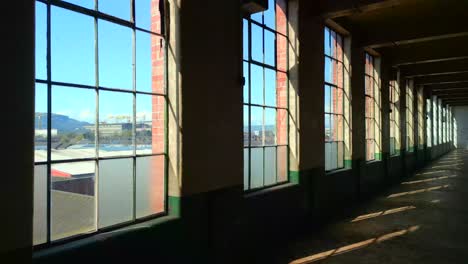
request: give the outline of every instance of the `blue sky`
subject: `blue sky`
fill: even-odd
[[[91,85],[95,85],[95,56],[94,21],[92,17],[52,6],[51,11],[51,55],[52,81]],[[99,41],[99,86],[132,90],[132,30],[100,19],[98,23]],[[95,122],[95,91],[77,88],[61,87],[52,87],[52,113],[63,114],[82,121]],[[144,91],[151,91],[151,38],[150,34],[137,30],[136,39],[137,52],[136,57],[137,77],[136,75],[137,90]],[[127,93],[119,93],[101,92],[99,105],[100,121],[116,121],[110,115],[132,115],[132,95]],[[36,79],[46,79],[46,5],[38,2],[36,6]],[[100,11],[125,19],[130,19],[130,0],[99,0]],[[138,26],[146,29],[150,28],[150,0],[136,0],[136,21]],[[151,111],[151,96],[140,94],[137,98],[137,119],[144,119],[149,120]],[[46,86],[38,83],[36,94],[36,112],[46,112],[47,106]],[[89,8],[94,8],[94,0],[73,0],[69,2]]]

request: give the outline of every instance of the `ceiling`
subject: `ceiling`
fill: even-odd
[[[359,36],[361,46],[373,49],[389,60],[393,66],[400,69],[402,76],[409,78],[414,78],[416,85],[422,85],[428,90],[442,98],[443,102],[450,105],[468,105],[468,1],[463,0],[320,0],[319,11],[321,16],[331,19],[354,34]]]

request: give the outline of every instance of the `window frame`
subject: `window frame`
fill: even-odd
[[[289,136],[289,118],[290,114],[289,103],[289,59],[288,44],[286,44],[286,55],[285,70],[278,68],[278,34],[289,43],[289,31],[287,27],[284,33],[278,31],[277,14],[278,0],[273,0],[275,4],[274,15],[275,13],[274,29],[265,24],[264,12],[261,12],[262,16],[262,23],[255,20],[249,15],[242,16],[242,24],[247,23],[247,34],[242,29],[243,37],[247,35],[247,58],[245,58],[245,37],[244,40],[242,58],[242,66],[247,65],[247,69],[243,68],[248,71],[248,77],[243,76],[243,86],[248,85],[248,103],[243,97],[243,117],[245,125],[245,110],[247,107],[248,127],[248,145],[245,145],[245,138],[243,148],[244,162],[247,158],[247,184],[244,180],[244,193],[250,193],[270,188],[290,182],[289,167],[290,169],[289,150],[290,139]],[[265,71],[266,69],[275,71],[275,96],[277,91],[277,77],[279,72],[286,76],[286,107],[279,106],[277,101],[275,106],[265,104],[265,93],[266,89],[265,78]],[[275,144],[265,145],[265,110],[272,109],[276,111],[276,126],[278,123],[278,110],[286,111],[286,144],[278,144],[278,132],[275,128]],[[252,172],[251,155],[252,149],[259,149],[260,147],[263,151],[262,174],[263,172],[262,185],[258,187],[251,187],[252,181]],[[261,146],[252,146],[251,142],[252,138],[251,134],[252,128],[252,107],[262,108],[263,117],[262,120],[263,133]],[[263,104],[252,103],[252,65],[262,68],[263,76]],[[275,148],[276,162],[275,161],[276,182],[273,184],[265,184],[265,148]],[[259,27],[262,31],[262,62],[253,59],[252,53],[252,25]],[[273,33],[275,37],[274,50],[274,66],[265,62],[265,31]],[[285,166],[286,174],[286,180],[282,181],[278,181],[278,152],[279,147],[286,148],[286,162]],[[286,24],[289,21],[288,0],[284,0],[285,8]],[[245,150],[247,150],[248,156],[245,158]],[[244,163],[244,172],[246,168]]]
[[[400,102],[401,92],[399,88],[399,83],[398,72],[393,80],[390,80],[389,85],[389,96],[390,112],[389,116],[390,128],[390,138],[389,136],[390,144],[389,143],[390,151],[390,156],[399,156],[400,154],[401,142],[400,137],[400,120],[399,116],[400,112]],[[391,145],[392,137],[394,141],[392,150],[392,143]],[[393,137],[391,136],[393,131]]]
[[[46,210],[47,217],[46,222],[46,242],[33,245],[33,249],[37,250],[67,243],[125,227],[137,224],[163,216],[168,215],[168,102],[168,63],[167,59],[168,49],[165,23],[167,13],[161,10],[161,24],[160,33],[137,26],[136,15],[136,5],[134,0],[128,0],[130,15],[128,20],[104,13],[98,9],[98,0],[94,0],[93,9],[88,8],[68,2],[56,0],[35,0],[35,5],[44,4],[46,8],[47,26],[46,39],[47,43],[46,52],[47,56],[46,61],[47,74],[45,79],[35,78],[35,84],[45,84],[47,89],[47,161],[35,161],[34,166],[47,166],[47,172],[46,189],[47,193]],[[95,172],[94,195],[96,216],[95,227],[94,231],[86,232],[52,240],[51,198],[52,184],[51,170],[53,165],[62,164],[78,163],[79,162],[94,162],[96,167]],[[51,27],[52,7],[59,8],[93,19],[94,23],[94,47],[95,85],[87,85],[70,82],[60,82],[52,80],[51,45]],[[68,88],[92,91],[96,92],[96,107],[94,111],[96,117],[94,127],[94,147],[96,151],[95,157],[67,159],[52,159],[52,137],[51,133],[52,125],[52,96],[53,86],[62,86]],[[133,179],[131,188],[133,193],[132,219],[127,221],[100,228],[98,219],[99,201],[98,203],[99,187],[98,174],[100,161],[116,160],[119,159],[131,159],[133,166],[132,175]],[[132,95],[133,105],[132,122],[132,154],[105,157],[99,154],[99,132],[100,128],[99,119],[99,91],[101,91]],[[112,87],[99,86],[99,42],[98,28],[101,21],[124,27],[132,31],[132,89]],[[138,159],[146,157],[164,157],[163,175],[164,183],[162,187],[164,194],[163,211],[142,217],[137,217],[136,194],[136,164]],[[136,132],[138,122],[136,116],[136,101],[138,95],[145,95],[164,99],[164,151],[147,154],[138,153],[137,149]],[[144,33],[151,37],[155,36],[161,40],[162,49],[164,53],[163,64],[163,92],[148,92],[137,89],[136,78],[137,71],[136,66],[136,37],[138,33]],[[166,0],[160,0],[164,6],[166,9]]]
[[[365,51],[364,72],[364,93],[365,99],[364,103],[365,113],[365,156],[366,162],[380,161],[382,157],[378,158],[378,145],[376,133],[377,119],[378,117],[380,121],[381,110],[380,105],[381,105],[380,98],[381,89],[378,78],[376,72],[380,69],[377,69],[376,64],[377,57],[366,52]],[[372,159],[368,159],[368,144],[369,140],[373,142],[373,155]],[[372,95],[367,93],[368,80],[370,80],[372,89]],[[368,119],[372,125],[372,138],[368,133]],[[371,74],[368,73],[366,69],[367,65],[368,60],[371,67]],[[368,109],[367,100],[369,98],[372,103],[372,109]],[[381,138],[381,135],[378,137]]]
[[[330,59],[332,64],[341,64],[342,72],[341,71],[342,88],[337,84],[327,81],[324,75],[324,88],[327,89],[327,85],[330,89],[330,100],[329,104],[330,108],[330,112],[327,112],[326,107],[326,103],[325,101],[324,117],[326,121],[329,118],[331,126],[332,119],[337,116],[341,118],[341,123],[342,125],[341,132],[337,130],[337,134],[341,133],[341,139],[337,139],[327,140],[326,135],[326,129],[325,132],[325,150],[324,148],[325,156],[325,164],[327,164],[326,145],[336,143],[337,147],[337,164],[336,168],[332,168],[327,170],[327,166],[325,166],[325,170],[327,173],[346,168],[345,159],[346,161],[345,142],[345,119],[345,98],[346,94],[345,87],[345,80],[346,76],[345,71],[345,45],[346,37],[329,26],[324,26],[324,33],[329,35],[329,44],[330,48],[333,44],[332,36],[335,35],[335,46],[331,48],[337,50],[338,45],[341,45],[341,58],[335,58],[332,53],[331,55],[326,53],[324,49],[324,61]],[[341,113],[336,113],[333,109],[332,95],[337,89],[341,94]],[[341,167],[339,160],[339,144],[342,144]],[[342,43],[338,43],[338,36],[340,37]],[[335,130],[329,131],[333,135]],[[332,69],[339,69],[332,66]],[[332,72],[333,76],[335,73],[333,70]],[[325,67],[325,75],[327,70]],[[324,93],[324,101],[326,99]],[[324,63],[324,68],[326,64]]]

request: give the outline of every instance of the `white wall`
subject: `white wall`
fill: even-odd
[[[454,127],[454,131],[455,137],[454,144],[455,142],[455,147],[463,149],[468,149],[468,106],[460,106],[456,107],[453,107],[454,111],[454,120],[455,118]]]

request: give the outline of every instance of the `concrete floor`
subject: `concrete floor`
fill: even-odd
[[[468,151],[457,150],[446,155],[431,164],[411,177],[377,197],[355,209],[348,219],[341,220],[327,226],[319,231],[312,231],[302,234],[287,245],[271,253],[272,259],[266,263],[292,263],[296,264],[311,263],[396,263],[400,264],[409,263],[468,263]]]

